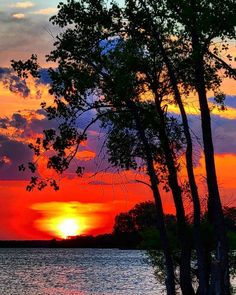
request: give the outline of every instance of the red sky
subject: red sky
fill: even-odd
[[[38,0],[31,3],[30,7],[17,7],[17,1],[12,1],[12,5],[2,7],[0,2],[0,20],[1,30],[5,35],[0,33],[2,49],[0,55],[0,194],[0,239],[44,239],[63,236],[64,226],[68,225],[72,227],[77,234],[97,234],[111,231],[115,215],[121,211],[127,211],[137,203],[153,198],[148,187],[134,181],[144,176],[130,172],[119,173],[111,172],[103,172],[93,177],[98,159],[94,158],[99,148],[99,143],[97,139],[98,129],[91,129],[89,140],[79,151],[78,158],[86,167],[86,172],[83,178],[77,178],[70,172],[60,181],[60,189],[57,193],[50,189],[28,193],[25,189],[29,175],[18,172],[18,164],[32,160],[32,155],[27,146],[32,141],[41,133],[44,128],[51,126],[45,118],[40,111],[40,104],[42,100],[49,102],[53,99],[47,93],[47,85],[43,83],[37,85],[31,80],[27,86],[17,81],[8,70],[12,58],[25,58],[36,51],[39,55],[41,63],[45,66],[43,56],[50,50],[52,41],[47,31],[51,28],[47,21],[53,7],[47,7],[44,1]],[[212,123],[215,146],[217,171],[223,204],[236,205],[236,98],[235,82],[226,81],[222,84],[227,95],[227,111],[223,112],[214,109],[212,115]],[[195,156],[196,172],[200,191],[203,196],[207,192],[204,177],[204,161],[202,157],[202,149],[199,140],[194,139],[196,149]],[[191,126],[200,139],[200,122],[197,101],[194,95],[187,109]],[[175,212],[169,195],[165,195],[163,199],[165,211],[171,213]],[[40,173],[45,174],[44,159],[42,159],[40,165]],[[235,44],[233,42],[231,51],[235,57]],[[178,113],[173,107],[172,111]],[[21,13],[22,17],[16,16]],[[52,1],[54,5],[57,1]]]

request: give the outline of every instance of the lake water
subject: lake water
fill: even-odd
[[[145,261],[145,255],[143,251],[99,249],[0,249],[0,294],[3,295],[140,295],[149,295],[160,294],[164,287],[158,286],[153,275],[153,269]]]

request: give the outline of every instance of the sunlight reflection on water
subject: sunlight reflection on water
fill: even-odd
[[[152,268],[144,262],[144,252],[140,251],[128,251],[104,249],[0,249],[0,294],[9,295],[108,295],[146,295],[161,294],[162,287],[157,285],[153,273]]]

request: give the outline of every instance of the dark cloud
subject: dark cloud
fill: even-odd
[[[27,117],[22,114],[18,113],[14,113],[10,118],[0,118],[0,127],[7,130],[10,127],[15,127],[15,132],[11,135],[0,135],[0,179],[2,180],[11,179],[9,180],[20,179],[30,179],[30,174],[28,171],[24,173],[19,172],[18,166],[22,164],[26,164],[32,161],[33,153],[29,148],[27,142],[24,142],[24,139],[27,139],[38,131],[42,131],[45,126],[46,119],[40,120],[33,119],[33,125],[31,120],[27,120]],[[47,126],[49,128],[49,122]],[[39,126],[43,124],[43,126]]]
[[[2,118],[0,118],[0,128],[7,129],[9,127],[13,127],[17,129],[25,129],[27,126],[27,120],[24,116],[19,113],[14,113],[11,118],[6,117]]]
[[[12,127],[16,129],[13,136],[0,135],[0,179],[29,179],[30,174],[18,172],[18,166],[22,164],[26,164],[32,160],[33,153],[29,148],[27,143],[24,143],[28,138],[35,134],[42,134],[43,130],[51,128],[57,129],[60,122],[57,120],[48,120],[44,110],[37,110],[35,113],[46,116],[38,118],[34,116],[33,112],[29,114],[19,113],[15,113],[9,118],[5,117],[0,119],[0,127],[7,130],[7,128]],[[108,166],[105,146],[103,149],[104,136],[102,138],[102,133],[98,133],[99,128],[99,124],[97,121],[95,125],[90,127],[88,139],[85,145],[81,145],[78,151],[86,151],[95,152],[97,156],[94,159],[92,155],[88,154],[88,158],[75,159],[68,171],[72,177],[77,177],[74,173],[78,165],[84,167],[87,173],[95,173],[99,171],[104,171]],[[88,112],[82,121],[78,122],[78,127],[83,128],[92,118]],[[11,137],[15,136],[16,140]],[[18,142],[20,138],[21,142]]]
[[[0,128],[6,129],[10,127],[12,127],[16,128],[16,132],[20,132],[21,136],[21,138],[27,138],[33,134],[39,134],[43,133],[43,130],[52,128],[57,129],[59,124],[59,123],[56,119],[50,120],[47,119],[45,110],[39,110],[35,112],[32,112],[24,114],[23,112],[21,113],[13,113],[11,117],[6,117],[0,118]],[[39,118],[35,117],[35,114],[40,114],[46,116],[44,118]]]
[[[236,108],[236,96],[226,96],[225,105],[233,108]]]
[[[0,143],[4,141],[8,141],[8,137],[5,135],[0,135]]]
[[[224,153],[236,154],[236,121],[235,119],[233,120],[225,118],[220,117],[216,115],[212,115],[212,127],[214,142],[215,148],[215,152],[218,154],[226,154]]]
[[[14,93],[18,93],[25,97],[29,96],[30,92],[30,90],[25,80],[21,79],[17,76],[14,73],[11,69],[5,68],[0,68],[0,79],[3,83],[10,91]]]
[[[32,161],[32,153],[29,149],[27,145],[21,142],[16,141],[8,138],[4,136],[0,136],[0,147],[1,145],[0,152],[0,179],[3,180],[27,179],[30,177],[29,173],[20,173],[17,167],[23,163],[26,163],[30,161]]]
[[[227,108],[227,106],[229,107],[236,108],[236,96],[234,96],[226,95],[226,97],[224,103]],[[213,103],[215,103],[214,97],[210,97],[212,98],[209,98],[209,101]]]
[[[7,83],[10,91],[15,93],[19,93],[24,97],[28,97],[30,93],[30,90],[26,83],[26,81],[21,79],[18,77],[14,75],[13,74],[7,82],[6,80],[6,85]]]
[[[212,133],[214,144],[214,149],[216,154],[223,154],[227,153],[232,154],[236,154],[236,120],[228,119],[221,116],[212,114],[211,117]],[[189,122],[192,133],[193,140],[195,148],[194,151],[195,159],[197,160],[203,150],[202,134],[201,129],[201,121],[200,116],[191,115],[189,118]]]
[[[39,134],[43,132],[43,130],[49,129],[52,128],[57,129],[59,124],[57,120],[48,120],[46,117],[42,119],[32,119],[28,126],[28,129],[34,133],[38,133]]]
[[[24,118],[21,114],[17,113],[15,113],[14,115],[13,113],[12,120],[10,123],[11,126],[17,128],[25,128],[27,124],[27,122],[26,118]]]
[[[85,145],[81,145],[78,152],[88,151],[97,153],[94,159],[82,157],[72,162],[72,165],[68,172],[72,178],[76,176],[74,173],[78,165],[85,167],[85,172],[90,173],[96,173],[100,171],[111,171],[115,172],[116,168],[111,168],[108,162],[108,155],[105,144],[106,136],[106,130],[102,130],[100,127],[99,121],[98,121],[88,129],[88,139]],[[24,173],[19,175],[17,166],[32,160],[32,152],[28,147],[26,143],[20,142],[4,135],[0,135],[0,179],[16,179],[27,178]],[[11,118],[0,118],[0,127],[4,129],[11,127],[16,128],[16,136],[20,136],[23,140],[28,138],[34,134],[41,134],[46,129],[52,128],[57,129],[60,122],[56,120],[48,120],[44,110],[36,110],[35,114],[45,115],[45,118],[34,116],[33,112],[30,114],[16,113],[11,116]],[[236,154],[236,120],[232,120],[215,115],[212,115],[212,128],[215,150],[216,154],[226,154],[224,153]],[[188,117],[194,145],[194,161],[195,165],[198,165],[203,148],[201,133],[201,123],[200,116],[195,115],[191,115]],[[77,121],[77,126],[82,129],[91,121],[94,114],[93,112],[89,112]]]
[[[218,115],[211,114],[211,118],[212,134],[215,154],[236,154],[236,120],[228,119]],[[189,115],[188,118],[190,128],[194,147],[193,154],[194,166],[198,166],[200,160],[204,150],[202,137],[202,133],[201,120],[200,115]],[[227,109],[224,113],[227,114]]]
[[[8,157],[4,156],[0,158],[0,168],[1,168],[5,165],[9,164],[10,163],[10,159]]]
[[[11,74],[11,70],[8,68],[1,68],[0,66],[0,79],[4,78],[5,76]]]
[[[9,125],[9,119],[7,118],[0,118],[0,128],[7,129],[7,128]]]

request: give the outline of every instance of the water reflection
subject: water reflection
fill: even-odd
[[[142,251],[131,251],[91,249],[0,249],[0,294],[9,295],[21,295],[25,294],[30,295],[120,295],[152,295],[161,293],[162,287],[157,285],[154,277],[152,273],[152,268],[144,262]]]

